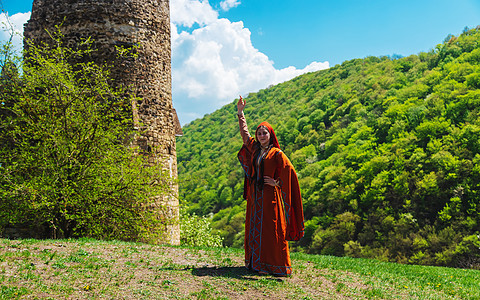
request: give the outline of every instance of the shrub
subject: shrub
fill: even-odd
[[[12,224],[25,224],[48,229],[47,237],[60,238],[78,237],[82,236],[109,239],[158,241],[164,233],[159,231],[168,221],[158,213],[162,208],[158,203],[159,198],[169,194],[170,181],[160,165],[148,165],[144,156],[135,154],[136,149],[131,146],[134,137],[138,132],[133,131],[131,102],[139,100],[125,90],[112,86],[107,69],[89,62],[90,42],[83,45],[86,50],[73,50],[63,46],[59,35],[51,48],[30,45],[23,61],[22,72],[12,76],[3,76],[0,82],[1,103],[0,130],[0,228]],[[82,56],[84,63],[70,63],[81,60]],[[6,74],[11,74],[11,67]]]
[[[212,216],[198,216],[195,214],[189,214],[182,209],[180,216],[181,244],[183,245],[204,247],[222,247],[223,240],[220,235],[216,234],[211,227]]]

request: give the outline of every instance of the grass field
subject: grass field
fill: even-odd
[[[260,275],[248,272],[243,266],[243,253],[242,249],[220,248],[197,248],[162,246],[114,241],[110,242],[87,239],[73,240],[14,240],[0,239],[0,299],[480,299],[480,270],[472,270],[395,264],[363,259],[343,258],[296,253],[292,254],[294,274],[288,278]]]

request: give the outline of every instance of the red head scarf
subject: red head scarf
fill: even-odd
[[[280,149],[280,147],[277,138],[273,129],[271,125],[267,122],[262,122],[257,128],[255,133],[255,137],[256,139],[256,134],[259,128],[262,126],[266,127],[270,134],[270,139],[273,146],[279,149]]]

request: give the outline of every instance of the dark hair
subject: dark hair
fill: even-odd
[[[254,159],[253,163],[253,167],[255,171],[254,181],[256,186],[259,190],[263,190],[264,185],[264,181],[263,177],[264,173],[264,159],[261,159],[260,164],[260,165],[257,170],[257,162],[260,155],[262,155],[261,149],[261,145],[257,140],[254,145],[254,150],[253,159]],[[272,141],[270,141],[269,148],[273,145]]]
[[[262,155],[261,150],[260,144],[258,141],[255,146],[254,156],[254,161],[253,166],[255,169],[255,176],[254,178],[256,187],[260,190],[263,190],[264,180],[263,181],[264,167],[264,160],[262,159],[261,158],[260,165],[257,169],[257,162],[260,155]]]

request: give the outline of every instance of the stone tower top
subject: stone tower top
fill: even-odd
[[[52,41],[50,34],[59,26],[64,37],[65,45],[69,47],[77,47],[80,41],[91,37],[96,50],[90,58],[97,63],[111,65],[111,76],[115,83],[132,87],[141,100],[132,104],[133,118],[140,128],[142,133],[136,141],[142,152],[149,153],[150,163],[164,163],[169,170],[172,177],[177,177],[175,135],[180,133],[181,129],[175,126],[177,122],[175,111],[172,106],[171,83],[171,51],[169,5],[169,0],[34,0],[32,10],[31,18],[25,26],[24,38],[37,44],[42,42],[47,44]],[[175,199],[166,199],[169,209],[178,219],[178,200],[175,186]],[[136,58],[119,58],[117,51],[118,47],[132,50],[137,54]],[[179,244],[178,228],[169,228],[172,244]]]

